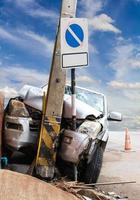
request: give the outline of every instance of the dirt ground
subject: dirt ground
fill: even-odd
[[[98,182],[108,182],[129,181],[136,181],[136,184],[113,185],[114,186],[104,186],[100,187],[105,191],[116,192],[116,193],[121,195],[122,196],[126,196],[131,200],[140,200],[140,132],[134,132],[128,131],[130,132],[132,147],[132,152],[124,152],[124,132],[110,132],[110,136],[108,144],[104,156],[104,160],[100,176]]]

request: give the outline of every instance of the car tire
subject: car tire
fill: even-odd
[[[96,150],[94,150],[91,156],[90,162],[87,164],[85,173],[84,178],[84,182],[88,184],[95,183],[97,182],[101,169],[102,165],[103,157],[103,151],[102,146],[97,145],[96,148]]]

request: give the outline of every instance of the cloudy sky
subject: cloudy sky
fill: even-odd
[[[140,42],[140,0],[78,0],[77,17],[84,17],[88,18],[89,24],[89,42],[90,60],[89,67],[76,70],[77,78],[77,84],[92,89],[103,92],[107,95],[110,110],[116,110],[122,112],[125,118],[129,118],[129,125],[139,128],[140,126]],[[12,94],[15,95],[24,84],[31,84],[37,86],[44,85],[47,81],[52,57],[52,53],[60,9],[61,4],[61,0],[0,0],[0,91],[4,91],[7,96]]]

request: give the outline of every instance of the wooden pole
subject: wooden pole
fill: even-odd
[[[44,178],[52,179],[54,177],[55,165],[57,149],[56,146],[58,139],[58,138],[60,131],[61,119],[63,108],[63,102],[65,89],[66,77],[66,70],[62,69],[61,62],[60,52],[61,48],[60,43],[60,21],[59,23],[58,30],[57,32],[54,49],[51,68],[50,73],[48,86],[46,99],[45,114],[45,118],[43,122],[42,123],[42,128],[40,134],[40,145],[38,148],[38,150],[36,162],[36,173],[40,176]],[[60,20],[64,17],[70,18],[75,16],[77,4],[77,0],[62,0],[62,6]]]

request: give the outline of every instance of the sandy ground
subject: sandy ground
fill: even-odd
[[[108,144],[104,156],[104,160],[100,176],[98,182],[108,182],[129,181],[136,181],[136,184],[112,185],[114,186],[104,186],[100,187],[105,191],[112,192],[112,191],[123,196],[127,196],[130,200],[140,200],[140,132],[133,132],[129,131],[131,138],[132,148],[133,152],[124,152],[124,132],[110,132],[110,136]]]

